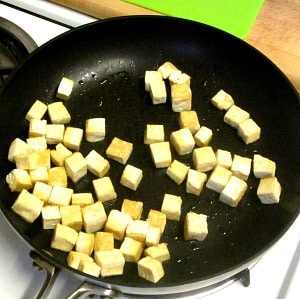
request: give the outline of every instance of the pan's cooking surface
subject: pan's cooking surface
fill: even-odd
[[[17,194],[11,194],[5,182],[5,176],[14,166],[7,161],[7,151],[10,143],[15,137],[26,138],[28,126],[23,117],[36,98],[48,103],[53,101],[57,86],[63,74],[76,82],[71,98],[65,103],[72,116],[71,125],[84,128],[85,119],[93,117],[106,117],[107,135],[105,141],[94,144],[83,143],[81,150],[85,155],[93,148],[105,156],[105,150],[111,140],[115,136],[134,143],[134,151],[128,163],[143,169],[144,177],[136,193],[118,184],[124,166],[112,161],[109,173],[118,194],[118,200],[104,204],[108,212],[112,208],[120,208],[124,197],[144,201],[143,220],[151,208],[160,209],[164,193],[181,195],[183,199],[182,217],[180,223],[169,221],[162,240],[170,245],[171,260],[164,264],[166,275],[158,284],[154,285],[138,277],[136,264],[126,263],[124,276],[100,279],[105,283],[129,287],[134,287],[164,288],[202,281],[233,270],[248,263],[272,245],[288,228],[299,213],[299,102],[295,92],[283,75],[264,57],[239,40],[214,29],[199,24],[176,19],[160,17],[132,17],[105,21],[86,26],[71,32],[39,49],[15,73],[3,89],[1,95],[2,108],[0,113],[1,209],[15,229],[42,255],[46,250],[54,255],[53,261],[60,266],[65,267],[65,254],[49,249],[52,231],[43,231],[40,219],[30,226],[9,210]],[[214,149],[220,148],[252,158],[254,153],[259,153],[277,162],[276,174],[283,188],[280,205],[262,205],[256,195],[258,180],[251,175],[248,181],[249,189],[237,208],[231,208],[219,202],[217,194],[205,188],[199,197],[186,194],[184,185],[178,186],[166,176],[165,170],[156,170],[151,159],[149,149],[142,141],[146,123],[164,123],[167,139],[171,132],[178,129],[178,114],[171,111],[170,104],[153,106],[144,90],[143,77],[145,70],[155,69],[165,61],[170,61],[192,77],[193,107],[198,113],[200,124],[211,128],[214,133],[211,144]],[[216,110],[210,103],[210,98],[221,88],[231,94],[239,106],[248,111],[262,129],[261,140],[246,146],[237,136],[234,130],[223,123],[224,112]],[[186,213],[191,210],[208,215],[209,234],[204,242],[183,242],[183,220]],[[94,177],[90,174],[74,186],[75,192],[92,191],[91,181]],[[179,157],[174,152],[172,156],[192,166],[191,155]]]

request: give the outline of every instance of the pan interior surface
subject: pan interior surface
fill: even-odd
[[[86,156],[93,148],[105,157],[105,151],[114,136],[133,143],[134,149],[128,163],[143,170],[143,180],[135,192],[119,184],[124,166],[110,159],[111,168],[109,174],[119,198],[104,204],[107,214],[112,209],[120,209],[123,199],[142,200],[144,205],[142,219],[146,219],[149,209],[160,210],[163,197],[165,193],[181,196],[183,201],[180,222],[168,221],[161,242],[167,242],[172,259],[164,263],[165,277],[155,285],[138,277],[136,263],[125,263],[124,275],[110,278],[89,278],[101,284],[123,288],[133,293],[138,289],[155,292],[167,292],[179,286],[186,286],[231,273],[254,260],[278,240],[287,230],[299,213],[300,184],[299,167],[300,132],[299,127],[299,101],[295,91],[283,74],[261,54],[241,41],[219,30],[194,22],[164,17],[127,17],[98,22],[76,29],[53,40],[33,53],[30,58],[21,65],[2,89],[0,94],[2,108],[0,112],[1,210],[12,226],[34,249],[59,267],[71,269],[66,264],[66,254],[49,248],[52,232],[42,230],[42,222],[40,218],[32,224],[26,223],[9,209],[18,195],[10,192],[5,180],[6,175],[15,167],[7,159],[9,144],[17,137],[26,139],[28,132],[28,124],[24,117],[36,98],[48,104],[57,100],[54,94],[63,75],[76,82],[70,99],[64,103],[72,117],[70,126],[84,128],[86,119],[96,117],[106,117],[106,139],[94,144],[83,141],[80,151]],[[172,112],[169,95],[166,105],[152,105],[149,94],[144,91],[144,74],[146,70],[156,70],[164,61],[169,61],[191,76],[192,104],[198,115],[200,123],[213,130],[211,145],[214,150],[223,149],[235,154],[252,158],[255,152],[276,161],[276,174],[282,186],[281,203],[274,205],[261,205],[256,193],[259,181],[251,174],[248,180],[248,190],[236,209],[219,202],[219,194],[204,187],[200,197],[185,193],[185,183],[178,186],[166,174],[164,169],[155,169],[148,146],[143,143],[146,124],[164,124],[167,141],[172,131],[179,130],[178,113]],[[262,129],[261,139],[247,146],[237,137],[236,130],[223,122],[224,111],[219,111],[209,101],[221,88],[231,94],[237,105],[246,110]],[[190,211],[208,215],[208,237],[203,241],[183,241],[183,225],[185,214]],[[96,177],[89,173],[78,184],[70,184],[75,192],[93,192],[92,181]],[[172,148],[172,157],[193,167],[191,155],[178,156]]]

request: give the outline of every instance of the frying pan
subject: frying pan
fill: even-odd
[[[168,17],[135,16],[110,19],[87,25],[71,31],[51,41],[34,52],[13,74],[1,90],[0,135],[1,210],[10,224],[37,253],[52,264],[99,285],[129,294],[167,294],[189,290],[212,284],[239,272],[256,260],[286,232],[298,215],[300,207],[299,144],[299,100],[295,90],[278,68],[263,55],[242,41],[224,32],[199,23]],[[163,197],[167,193],[181,196],[183,200],[182,212],[180,222],[169,221],[161,241],[168,243],[171,260],[164,263],[165,275],[156,285],[138,277],[136,263],[126,263],[123,276],[98,279],[69,268],[66,263],[66,253],[50,249],[51,231],[43,231],[40,217],[32,224],[28,224],[10,209],[18,194],[11,193],[4,178],[14,166],[7,159],[7,151],[12,140],[17,137],[25,139],[28,131],[28,124],[23,117],[36,99],[49,103],[56,101],[55,94],[62,75],[72,79],[76,82],[71,97],[65,104],[72,117],[70,125],[83,128],[86,119],[94,117],[106,117],[107,133],[104,141],[91,144],[84,141],[80,150],[85,156],[92,148],[105,156],[105,150],[115,136],[133,143],[134,149],[128,163],[142,169],[144,177],[136,192],[124,187],[119,182],[124,166],[110,159],[111,168],[108,174],[112,179],[118,196],[117,200],[105,203],[107,214],[112,208],[120,209],[123,199],[127,198],[144,201],[143,220],[151,209],[160,209]],[[153,70],[166,61],[170,61],[192,77],[193,109],[197,111],[200,124],[213,129],[213,138],[210,145],[215,149],[221,148],[240,155],[252,158],[254,153],[258,153],[275,161],[277,166],[276,173],[283,189],[279,205],[262,205],[256,195],[258,180],[251,174],[247,182],[249,187],[238,207],[232,208],[220,202],[217,193],[205,188],[199,196],[186,194],[184,184],[178,186],[165,173],[165,169],[155,169],[148,146],[143,144],[143,134],[147,123],[156,123],[165,125],[166,140],[172,131],[179,129],[178,114],[172,111],[169,99],[165,105],[152,105],[149,95],[144,90],[143,76],[146,70]],[[261,139],[246,146],[237,136],[236,131],[223,123],[224,112],[216,109],[210,102],[211,97],[222,88],[232,95],[237,105],[246,110],[262,129]],[[183,240],[183,219],[188,210],[208,215],[209,234],[203,242]],[[95,177],[90,173],[77,184],[69,183],[75,192],[94,192],[91,183]],[[192,166],[191,155],[179,156],[172,150],[173,158]]]

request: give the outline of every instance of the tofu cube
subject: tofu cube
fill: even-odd
[[[143,177],[143,171],[140,169],[132,165],[128,164],[125,167],[121,176],[120,183],[124,186],[130,189],[136,191]]]
[[[75,246],[75,250],[78,252],[82,252],[88,254],[90,257],[94,249],[94,238],[95,238],[93,233],[88,233],[81,231],[80,230]]]
[[[146,246],[153,246],[159,244],[162,233],[160,228],[159,227],[149,226],[145,242]]]
[[[55,148],[55,150],[51,150],[50,153],[50,157],[52,162],[57,166],[64,166],[64,162],[66,158],[72,155],[72,151],[71,151],[65,147],[62,143],[58,143]]]
[[[170,194],[165,194],[163,200],[161,208],[161,212],[166,214],[166,218],[169,220],[172,220],[179,221],[181,213],[181,210],[182,200],[180,196],[178,196]]]
[[[94,246],[94,250],[95,252],[100,251],[108,251],[114,249],[114,237],[113,233],[109,232],[97,232],[95,233]]]
[[[125,165],[131,154],[133,150],[133,144],[129,142],[120,139],[116,137],[114,137],[112,141],[106,150],[106,156],[110,158],[124,165]]]
[[[210,176],[207,181],[206,186],[207,188],[217,192],[220,193],[226,185],[228,182],[232,174],[232,172],[226,168],[223,167],[219,165],[217,165],[212,172]]]
[[[72,250],[76,243],[78,235],[78,232],[72,228],[61,224],[57,224],[54,230],[53,236],[51,242],[51,248],[52,248],[63,251],[68,252]]]
[[[261,129],[253,119],[250,118],[238,124],[237,131],[237,135],[246,143],[244,144],[249,144],[254,142],[258,140],[260,137],[261,133]]]
[[[31,178],[29,174],[26,170],[22,169],[13,169],[6,177],[6,181],[9,187],[11,192],[20,192],[24,189],[28,190],[32,188],[33,184],[32,183]]]
[[[41,136],[37,137],[31,137],[26,139],[27,145],[28,143],[28,149],[30,153],[31,149],[33,151],[39,151],[46,150],[47,148],[47,142],[45,136]]]
[[[94,203],[94,199],[92,193],[88,192],[84,192],[82,193],[73,193],[71,199],[71,204],[74,205],[78,205],[84,207],[82,206],[90,205]]]
[[[173,63],[166,61],[168,62],[165,62],[161,65],[158,67],[158,71],[161,72],[163,79],[166,79],[170,77],[168,76],[170,76],[172,72],[177,71],[178,71],[178,69]]]
[[[230,151],[225,150],[221,149],[218,149],[215,151],[215,155],[217,160],[217,164],[228,169],[230,169],[232,164],[232,156]]]
[[[55,229],[56,225],[59,223],[61,223],[61,216],[59,206],[45,205],[47,206],[43,206],[41,213],[42,215],[43,229]]]
[[[254,154],[253,161],[253,172],[256,178],[263,178],[274,177],[275,175],[276,167],[276,163],[273,161],[269,159],[258,154]]]
[[[105,118],[90,118],[92,119],[87,119],[85,125],[85,132],[86,140],[89,142],[95,142],[102,141],[105,137],[106,133]]]
[[[26,154],[28,151],[28,145],[26,142],[19,138],[15,138],[11,143],[9,148],[8,155],[8,160],[11,162],[15,163],[15,157],[19,155],[20,154]]]
[[[170,143],[167,141],[162,142],[154,143],[150,144],[150,148],[151,156],[156,168],[163,168],[167,167],[171,164],[172,158],[170,146]]]
[[[67,206],[69,205],[71,201],[71,197],[73,193],[73,189],[65,187],[57,186],[53,186],[49,199],[47,203],[50,205]]]
[[[71,127],[70,126],[66,127],[63,139],[63,144],[68,148],[71,150],[79,151],[82,142],[83,136],[83,129],[75,127]]]
[[[166,214],[160,211],[152,209],[150,209],[150,210],[147,217],[146,222],[147,220],[150,224],[150,226],[158,227],[161,231],[161,233],[163,233],[165,229],[166,223]]]
[[[65,159],[65,167],[67,174],[75,184],[77,182],[82,178],[87,175],[87,163],[81,152],[74,152],[73,154]]]
[[[38,155],[37,151],[33,150],[30,150],[26,153],[21,153],[16,156],[15,155],[15,160],[16,168],[20,169],[29,170],[36,169],[38,166]]]
[[[273,177],[269,178],[264,178],[260,179],[259,185],[257,191],[257,195],[262,203],[265,204],[272,204],[279,203],[281,194],[282,188],[277,178],[276,177]]]
[[[163,142],[165,138],[164,129],[164,125],[156,124],[147,124],[144,136],[144,144],[148,144],[160,142]]]
[[[172,84],[171,87],[171,97],[172,109],[174,112],[178,112],[191,110],[192,106],[192,93],[189,84],[184,83],[182,84]]]
[[[196,212],[188,212],[186,215],[184,223],[184,239],[187,240],[195,240],[202,241],[207,237],[208,233],[207,215],[195,213]]]
[[[149,88],[150,96],[154,105],[167,103],[166,102],[167,97],[167,93],[165,83],[162,79],[158,79],[154,80],[151,80],[149,83]]]
[[[239,156],[241,155],[234,154],[231,169],[232,173],[236,176],[244,180],[247,180],[250,174],[251,169],[252,159],[247,157]]]
[[[35,196],[25,189],[23,189],[19,194],[17,198],[11,208],[14,212],[20,216],[26,221],[30,223],[32,223],[38,218],[41,213],[44,202]]]
[[[53,167],[48,170],[48,185],[53,186],[67,187],[68,181],[67,174],[65,168],[66,167],[60,166],[58,167]]]
[[[170,74],[169,78],[168,78],[171,85],[176,84],[185,84],[190,85],[191,77],[189,75],[178,70],[179,71],[174,71]]]
[[[188,154],[192,152],[195,146],[195,141],[193,136],[191,132],[188,128],[184,128],[176,131],[173,131],[170,136],[170,142],[175,149],[176,151],[179,155],[183,155]]]
[[[64,124],[47,124],[46,127],[46,140],[49,145],[61,143],[63,140],[65,129],[65,128]]]
[[[129,215],[118,210],[112,209],[109,214],[105,225],[105,231],[113,233],[115,239],[118,240],[123,240],[125,236],[126,229],[129,223],[132,219]]]
[[[33,189],[32,194],[37,197],[45,203],[47,203],[50,197],[50,195],[52,191],[52,186],[49,185],[43,182],[36,182]]]
[[[63,102],[54,102],[50,104],[48,104],[48,114],[50,118],[52,124],[66,124],[70,122],[71,120],[71,116],[67,109],[64,105]]]
[[[200,125],[198,117],[197,112],[193,110],[189,110],[191,111],[181,111],[179,114],[179,124],[181,129],[184,128],[188,128],[191,132],[193,135],[200,129]]]
[[[142,220],[131,220],[128,224],[126,230],[126,236],[136,240],[140,242],[144,243],[147,235],[148,231],[150,225],[148,221]]]
[[[83,225],[81,207],[78,205],[70,205],[66,206],[60,206],[61,222],[64,225],[70,227],[79,232],[82,229]]]
[[[148,256],[147,256],[138,261],[138,275],[146,280],[147,280],[153,283],[157,283],[164,275],[164,270],[161,262]]]
[[[107,219],[107,217],[103,204],[99,201],[90,205],[87,205],[81,208],[82,213],[83,223],[84,229],[86,233],[93,233],[98,231],[103,228]]]
[[[79,265],[81,261],[93,261],[93,258],[87,254],[85,253],[74,251],[70,251],[68,254],[67,258],[67,262],[68,266],[69,266],[75,269],[78,269]]]
[[[60,82],[58,86],[57,93],[56,92],[56,97],[63,100],[68,100],[70,96],[73,89],[74,83],[74,81],[66,77],[63,77]]]
[[[209,128],[205,126],[201,126],[199,130],[198,130],[194,136],[195,141],[196,145],[200,147],[207,146],[211,141],[213,134],[212,130]]]
[[[106,251],[99,251],[95,252],[94,257],[95,262],[100,266],[101,272],[101,277],[107,277],[119,275],[122,275],[123,273],[125,263],[125,259],[120,249],[112,249],[114,250]]]
[[[144,252],[145,256],[148,256],[161,262],[162,262],[166,261],[170,259],[170,255],[167,244],[165,243],[162,243],[146,248]]]
[[[189,169],[187,177],[186,186],[186,192],[192,194],[199,196],[207,179],[207,174],[201,172],[193,169]]]
[[[232,175],[229,180],[224,189],[221,191],[219,199],[224,203],[232,207],[236,207],[242,198],[246,191],[248,187],[247,183],[243,180],[233,175]]]
[[[159,71],[151,71],[147,70],[145,73],[145,79],[144,77],[145,85],[145,91],[150,91],[150,82],[156,80],[160,80],[164,79],[162,77],[162,73]]]
[[[221,89],[221,90],[218,91],[217,94],[212,97],[211,101],[213,105],[217,108],[221,110],[228,110],[233,104],[234,106],[234,101],[231,95]]]
[[[50,149],[46,149],[44,150],[40,150],[36,151],[37,157],[37,167],[45,167],[49,170],[51,166],[51,162]]]
[[[229,125],[236,129],[237,129],[239,124],[246,120],[250,118],[250,114],[246,111],[234,104],[228,109],[224,116],[224,122]]]
[[[43,166],[38,166],[37,168],[33,170],[29,170],[29,174],[33,185],[37,182],[39,181],[40,182],[48,183],[48,171],[47,167]]]
[[[192,156],[194,166],[196,170],[202,172],[206,172],[211,170],[216,166],[217,162],[215,154],[211,146],[205,146],[203,147],[194,149],[193,154],[193,158]]]
[[[126,262],[132,262],[137,263],[140,259],[141,256],[143,252],[143,243],[140,242],[134,239],[129,237],[125,237],[120,247],[120,251],[121,251],[124,257]]]
[[[143,202],[139,201],[136,201],[128,199],[124,199],[122,204],[121,211],[122,212],[128,214],[133,220],[137,220],[140,219],[143,211]]]
[[[35,119],[31,119],[29,122],[29,129],[28,136],[31,137],[45,137],[46,135],[46,131],[47,121],[45,120]]]
[[[84,273],[88,274],[92,276],[99,277],[101,272],[101,269],[99,265],[93,261],[81,260],[79,263],[78,270],[83,272]]]
[[[47,111],[47,105],[39,100],[36,100],[30,108],[26,114],[25,119],[29,121],[32,119],[42,119],[45,114]]]
[[[92,181],[93,185],[97,198],[98,201],[104,202],[116,199],[117,197],[117,193],[116,193],[110,177],[101,177],[103,178],[99,178]]]
[[[174,160],[171,164],[167,169],[166,173],[173,181],[179,185],[184,181],[188,173],[190,167],[181,162],[177,161],[179,160]]]

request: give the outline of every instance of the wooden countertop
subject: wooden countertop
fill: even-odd
[[[285,74],[300,93],[300,0],[265,0],[264,4],[255,21],[245,41],[253,46],[263,53],[279,67]],[[70,0],[49,0],[56,3],[101,19],[118,16],[130,15],[153,14],[159,14],[159,13],[118,0],[80,0],[76,1]]]

